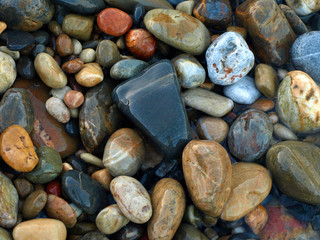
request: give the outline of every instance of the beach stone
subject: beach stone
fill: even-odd
[[[0,51],[5,53],[12,57],[13,59],[17,61],[20,57],[20,52],[18,51],[13,51],[9,49],[5,46],[0,46]]]
[[[203,1],[197,1],[193,10],[193,15],[207,26],[216,29],[225,29],[232,21],[232,11],[231,6],[229,0],[219,0],[217,1],[205,0]]]
[[[109,240],[109,238],[108,238],[103,234],[99,232],[90,232],[88,233],[83,236],[77,239],[80,240]]]
[[[61,99],[53,97],[50,97],[46,102],[46,109],[51,116],[55,118],[58,122],[65,123],[69,121],[70,119],[70,111]]]
[[[73,46],[71,38],[66,34],[61,34],[57,37],[56,41],[56,45],[57,51],[60,57],[65,57],[72,54],[73,52]]]
[[[284,14],[289,23],[293,30],[297,35],[301,35],[309,31],[307,27],[297,14],[296,15],[295,11],[288,6],[284,4],[279,4],[279,6]]]
[[[210,38],[209,33],[206,27],[197,19],[185,13],[176,10],[166,9],[154,9],[145,14],[144,21],[145,25],[149,32],[153,34],[157,38],[171,46],[190,54],[196,55],[200,55],[206,50],[210,43]]]
[[[286,4],[294,10],[298,15],[303,16],[316,12],[320,10],[320,4],[318,1],[314,0],[309,1],[305,0],[285,0]]]
[[[141,60],[135,59],[123,59],[125,60],[121,60],[114,64],[110,70],[110,74],[111,78],[119,80],[125,80],[134,77],[148,67],[149,65],[148,63]]]
[[[19,197],[16,189],[9,178],[7,177],[0,171],[0,190],[1,194],[0,203],[0,227],[7,228],[11,228],[15,225],[17,221],[18,207],[18,203]]]
[[[103,233],[106,234],[112,234],[118,231],[123,227],[129,223],[129,219],[126,218],[122,213],[116,203],[107,207],[100,212],[97,216],[95,221],[98,229]]]
[[[107,169],[102,169],[95,172],[91,175],[92,178],[98,182],[103,186],[105,190],[109,192],[110,190],[110,184],[113,178],[111,174],[109,173]]]
[[[26,0],[28,1],[21,0],[13,1],[9,0],[5,0],[1,2],[0,9],[0,19],[6,23],[10,28],[17,29],[24,31],[35,31],[42,27],[42,26],[50,21],[53,16],[54,12],[54,7],[52,3],[48,0]]]
[[[46,45],[50,42],[49,41],[50,36],[48,32],[41,30],[36,31],[31,33],[33,35],[34,39],[37,44],[42,44]]]
[[[9,50],[14,51],[19,51],[24,49],[28,47],[33,48],[32,44],[33,45],[35,41],[33,35],[28,32],[17,30],[8,29],[0,35],[0,38],[1,42],[5,42],[5,44]]]
[[[246,223],[257,236],[259,234],[266,224],[268,220],[268,213],[265,207],[260,204],[257,207],[248,214],[245,217],[245,221]]]
[[[192,15],[192,11],[193,11],[195,5],[195,1],[191,0],[189,2],[189,0],[187,1],[183,1],[177,4],[176,8],[175,9],[185,13],[189,15]]]
[[[294,64],[295,69],[300,70],[308,74],[312,79],[316,81],[319,86],[320,84],[320,76],[319,64],[317,60],[320,53],[319,49],[320,45],[320,31],[312,31],[299,36],[293,44],[291,48],[291,59],[293,66]]]
[[[232,165],[232,181],[231,192],[222,212],[220,218],[226,221],[234,221],[239,219],[243,217],[257,207],[268,195],[271,189],[272,185],[272,181],[271,176],[268,170],[262,166],[258,164],[252,163],[237,163]]]
[[[320,184],[318,180],[319,170],[320,166],[317,161],[320,155],[320,148],[312,144],[298,141],[284,141],[272,146],[269,150],[267,156],[267,167],[270,171],[278,188],[288,196],[293,198],[296,200],[316,205],[320,203]]]
[[[177,232],[174,237],[173,240],[209,240],[201,231],[189,224],[182,223],[178,229]]]
[[[104,75],[102,69],[99,64],[95,63],[85,63],[83,67],[75,76],[75,78],[78,84],[79,84],[82,86],[89,87],[93,87],[103,81],[104,77]]]
[[[50,30],[55,37],[57,37],[61,34],[63,34],[62,28],[60,24],[57,21],[53,20],[49,22],[48,25],[48,30]]]
[[[147,191],[139,181],[134,178],[127,176],[118,176],[111,181],[110,189],[113,196],[119,208],[124,215],[131,221],[138,224],[142,224],[148,222],[152,215],[152,209],[151,200],[149,195]]]
[[[39,158],[39,162],[35,168],[30,172],[26,174],[26,178],[30,181],[35,184],[43,184],[48,183],[52,181],[59,176],[62,171],[62,160],[58,152],[52,148],[51,148],[47,146],[40,146],[36,151],[37,155]]]
[[[89,176],[85,173],[74,170],[69,170],[63,174],[62,179],[62,186],[63,192],[67,195],[69,199],[79,207],[88,214],[96,214],[99,210],[103,208],[106,203],[107,196],[105,191],[103,187]]]
[[[0,134],[0,153],[3,160],[11,167],[17,171],[24,172],[29,172],[33,170],[37,165],[39,160],[34,148],[33,144],[29,135],[24,128],[18,125],[12,125]]]
[[[37,72],[42,81],[48,86],[52,88],[61,88],[67,85],[67,78],[53,57],[46,53],[39,53],[36,57],[34,61],[34,65]]]
[[[0,51],[0,94],[2,94],[6,92],[13,84],[16,79],[17,74],[16,65],[14,59],[7,54]]]
[[[225,115],[231,111],[233,109],[234,105],[233,101],[230,99],[210,91],[200,88],[193,88],[195,89],[190,89],[182,93],[182,95],[185,105],[186,105],[195,109],[206,113],[211,116],[216,117],[221,117]]]
[[[84,63],[90,63],[95,61],[96,57],[96,52],[95,50],[91,48],[86,48],[88,49],[83,49],[80,54],[79,57]]]
[[[87,1],[79,0],[75,0],[71,1],[67,0],[53,0],[51,1],[55,4],[58,4],[64,7],[69,8],[73,12],[86,15],[98,13],[100,11],[105,7],[105,4],[103,0],[85,0]]]
[[[74,38],[79,39],[77,40],[87,41],[90,39],[92,30],[93,28],[94,21],[93,17],[89,16],[85,16],[74,14],[69,14],[64,18],[63,22],[62,27],[63,32]]]
[[[248,0],[236,8],[236,19],[240,26],[246,28],[253,42],[253,46],[256,57],[265,63],[280,66],[286,63],[289,58],[289,51],[296,37],[290,25],[277,3],[273,0]],[[261,16],[260,11],[267,13]]]
[[[65,97],[66,93],[72,90],[69,86],[64,86],[63,88],[51,89],[50,93],[52,96],[61,100],[64,100],[64,95]]]
[[[62,66],[62,69],[65,73],[72,74],[79,72],[82,68],[84,64],[84,63],[80,58],[76,58],[76,59],[65,62]]]
[[[269,99],[264,98],[260,98],[252,104],[247,107],[249,109],[254,109],[259,110],[265,112],[267,112],[273,109],[275,105],[274,101],[273,101]]]
[[[180,94],[180,88],[174,68],[169,60],[162,60],[154,64],[135,77],[117,86],[113,91],[113,99],[125,116],[129,118],[142,132],[148,138],[168,157],[173,157],[179,155],[182,151],[186,143],[191,139],[190,128]]]
[[[233,32],[226,32],[214,40],[206,51],[206,59],[209,77],[212,82],[219,85],[229,85],[235,83],[244,77],[253,68],[254,62],[254,56],[247,44],[241,35],[237,33]]]
[[[298,138],[290,129],[279,123],[275,123],[277,124],[274,124],[274,134],[278,139],[283,140],[298,140]]]
[[[97,61],[102,67],[109,68],[112,66],[121,59],[119,50],[118,49],[115,43],[109,40],[101,40],[96,49],[96,57]]]
[[[65,225],[60,221],[53,219],[44,218],[41,218],[37,219],[33,219],[28,221],[24,221],[16,226],[13,230],[13,236],[14,240],[27,240],[34,239],[35,235],[37,239],[46,240],[65,240],[67,236],[67,233]]]
[[[35,218],[45,206],[47,201],[47,194],[45,191],[41,190],[37,190],[33,192],[25,199],[25,200],[23,204],[22,213],[24,219],[28,219]]]
[[[251,162],[256,160],[260,158],[267,150],[270,144],[273,132],[273,125],[266,114],[260,110],[249,109],[241,114],[233,123],[230,128],[228,135],[228,144],[230,152],[237,158],[242,161],[247,161]]]
[[[0,34],[7,28],[7,24],[5,22],[1,21],[0,22]]]
[[[148,229],[148,239],[172,239],[180,224],[183,217],[184,212],[186,203],[185,194],[182,185],[177,181],[171,178],[164,178],[159,181],[155,186],[152,192],[151,198],[153,210],[153,215],[148,224],[147,231]]]
[[[81,53],[82,49],[82,45],[80,41],[78,39],[72,38],[73,50],[74,48],[73,53],[75,55],[79,55]]]
[[[2,240],[12,240],[12,237],[10,233],[3,228],[0,227],[0,236]]]
[[[272,66],[266,64],[260,63],[255,68],[255,84],[256,86],[262,94],[269,98],[274,98],[276,94],[278,82],[278,77],[277,73],[273,67],[272,69]]]
[[[29,181],[24,178],[18,178],[14,179],[13,183],[17,191],[20,198],[23,199],[28,196],[32,191],[33,193],[33,185]]]
[[[146,10],[147,11],[148,11],[155,8],[168,9],[173,9],[172,5],[166,0],[105,0],[106,3],[110,5],[123,10],[127,12],[131,12],[137,4],[139,4],[143,5]]]
[[[26,56],[22,56],[17,62],[17,71],[18,73],[22,78],[30,80],[34,78],[35,76],[35,70],[33,61],[30,57]]]
[[[203,116],[198,119],[197,126],[197,132],[200,138],[200,139],[207,140],[215,141],[219,143],[223,142],[226,138],[228,134],[229,128],[228,124],[222,119],[220,118],[211,117],[207,116]]]
[[[183,88],[193,88],[198,87],[205,81],[206,75],[205,69],[201,65],[196,58],[189,54],[181,54],[171,60],[173,65],[175,68],[180,84]]]
[[[246,77],[241,78],[241,80],[236,82],[231,85],[225,86],[223,89],[223,94],[235,102],[239,104],[252,104],[260,97],[260,93],[255,84],[254,79],[248,76],[244,76]]]
[[[309,133],[316,132],[320,131],[320,88],[313,80],[309,75],[303,72],[299,71],[290,71],[287,75],[282,81],[278,87],[276,107],[277,107],[277,112],[280,118],[285,125],[289,127],[292,131],[300,133]]]
[[[64,101],[67,106],[72,109],[78,108],[79,107],[83,104],[84,100],[84,96],[81,92],[73,90],[71,90],[67,92],[64,97]]]
[[[189,193],[194,204],[203,212],[213,217],[216,217],[220,215],[231,191],[231,176],[232,172],[231,167],[231,162],[227,152],[220,144],[214,141],[198,140],[193,140],[188,143],[183,152],[182,159],[183,172]],[[206,176],[212,176],[209,178]],[[203,186],[200,188],[197,186]]]

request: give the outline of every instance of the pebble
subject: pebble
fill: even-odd
[[[75,76],[75,78],[78,84],[79,84],[82,86],[89,87],[93,87],[103,81],[104,77],[104,75],[102,69],[99,64],[95,63],[85,63],[83,67]]]
[[[70,112],[69,110],[61,99],[53,97],[50,97],[46,102],[46,109],[51,116],[55,118],[58,122],[65,123],[69,121],[70,119]]]
[[[13,84],[16,78],[17,74],[16,66],[15,62],[13,58],[7,54],[0,51],[0,94],[2,94],[6,92]]]
[[[81,14],[95,14],[97,13],[105,7],[105,4],[103,0],[88,0],[84,1],[80,0],[75,0],[71,1],[67,0],[53,0],[51,1],[55,4],[58,4],[64,7],[64,8],[71,9],[73,12]]]
[[[36,31],[31,33],[33,35],[34,39],[37,44],[42,44],[47,45],[49,43],[49,39],[50,37],[48,32],[41,30]]]
[[[303,133],[307,133],[316,132],[320,130],[320,88],[313,80],[309,75],[303,72],[299,71],[290,71],[287,75],[282,81],[278,88],[276,105],[277,107],[277,112],[282,122],[294,132]]]
[[[82,209],[78,207],[73,203],[68,204],[71,206],[69,207],[73,207],[71,208],[75,211],[77,219],[83,212]]]
[[[262,111],[267,112],[273,109],[275,105],[274,101],[270,100],[271,99],[260,98],[252,104],[247,107],[249,109],[254,109]]]
[[[25,198],[32,192],[33,192],[33,185],[27,180],[23,178],[16,178],[13,182],[14,185],[18,193],[20,199],[24,199]]]
[[[298,1],[292,0],[286,0],[286,4],[290,6],[298,15],[303,16],[316,12],[320,10],[320,3],[316,1],[296,0]]]
[[[13,58],[14,60],[18,60],[20,57],[20,52],[18,51],[12,51],[5,46],[0,46],[0,51],[7,54]]]
[[[90,153],[81,153],[80,155],[80,159],[89,164],[94,165],[101,168],[105,168],[104,167],[103,163],[101,159],[95,156]]]
[[[274,136],[275,136],[279,139],[284,141],[287,140],[298,140],[298,138],[290,129],[279,123],[275,123],[277,124],[274,124]]]
[[[88,49],[83,49],[80,54],[79,57],[84,63],[90,63],[95,61],[96,57],[96,52],[95,50],[91,48],[86,48]]]
[[[52,194],[57,196],[61,196],[61,187],[60,183],[56,180],[55,181],[51,181],[53,182],[47,184],[46,190],[47,194]]]
[[[82,49],[82,45],[81,43],[78,39],[72,38],[73,50],[73,54],[75,55],[79,55],[81,53]]]
[[[45,191],[41,190],[37,190],[33,192],[25,199],[25,200],[23,204],[22,214],[24,219],[31,219],[36,217],[45,206],[47,201],[47,194]]]
[[[320,85],[320,79],[319,74],[320,76],[319,64],[317,60],[320,53],[319,49],[320,45],[320,31],[312,31],[299,36],[293,44],[291,48],[291,60],[293,65],[295,69],[300,70],[306,73]]]
[[[173,179],[169,178],[164,178],[159,181],[155,186],[152,192],[151,199],[152,203],[153,213],[152,217],[148,223],[147,230],[149,239],[172,239],[180,224],[182,220],[185,208],[186,203],[185,194],[182,185],[177,181]]]
[[[235,102],[239,104],[251,104],[255,102],[260,96],[260,93],[255,84],[254,79],[248,76],[245,76],[239,81],[230,85],[224,87],[223,92],[225,96],[229,98]]]
[[[77,239],[80,240],[109,240],[105,235],[99,232],[90,232],[86,234],[79,238]]]
[[[1,21],[0,22],[0,34],[7,28],[7,24],[5,22]]]
[[[12,30],[8,29],[0,35],[0,40],[6,43],[7,48],[12,51],[19,51],[24,49],[28,47],[33,48],[33,45],[35,41],[33,35],[28,32],[21,31],[17,30]]]
[[[260,204],[257,207],[248,214],[245,217],[245,221],[246,223],[257,236],[262,230],[265,226],[268,220],[268,213],[265,207]]]
[[[118,204],[113,204],[100,211],[96,218],[96,223],[97,227],[102,233],[107,234],[112,234],[118,231],[123,227],[129,223],[129,219],[126,218],[122,213],[117,205]]]
[[[142,224],[148,222],[152,215],[152,209],[151,200],[149,195],[147,191],[142,185],[139,181],[134,178],[127,176],[118,176],[111,181],[110,188],[112,194],[118,206],[123,214],[131,221],[138,224]]]
[[[103,186],[105,190],[109,192],[110,190],[110,184],[113,178],[111,174],[109,173],[107,169],[102,169],[95,172],[91,175],[92,178],[98,182]]]
[[[79,40],[86,41],[90,40],[91,34],[93,27],[94,22],[94,18],[90,16],[85,16],[74,14],[69,14],[64,18],[63,22],[62,27],[63,32],[67,34],[71,37],[75,38]]]
[[[113,8],[106,8],[99,13],[97,17],[97,23],[100,30],[109,35],[117,37],[124,35],[131,27],[133,23],[132,19],[131,18],[127,13],[120,10],[121,9]]]
[[[183,1],[181,2],[176,6],[176,10],[178,10],[187,14],[191,16],[195,5],[195,1],[191,0],[192,1]]]
[[[112,0],[105,0],[107,4],[109,4],[114,7],[116,7],[125,11],[128,12],[132,11],[137,4],[141,4],[145,7],[146,11],[148,11],[155,8],[170,9],[172,9],[173,8],[171,4],[166,0],[120,0],[116,1]]]
[[[228,144],[230,152],[237,158],[242,161],[247,161],[251,162],[256,160],[260,158],[267,150],[270,144],[273,132],[273,125],[265,113],[259,110],[249,109],[241,114],[233,123],[230,128],[228,135]]]
[[[145,145],[146,153],[144,161],[142,162],[141,169],[143,171],[145,171],[150,168],[153,168],[160,163],[163,159],[164,155],[157,150],[154,146],[147,142],[145,142]]]
[[[182,95],[185,105],[201,111],[208,114],[209,115],[215,117],[221,117],[225,115],[231,111],[233,109],[234,105],[233,101],[230,99],[213,92],[200,88],[193,88],[195,89],[190,89],[182,93]]]
[[[119,80],[125,80],[136,76],[150,65],[148,63],[141,60],[135,59],[123,59],[125,60],[121,60],[114,64],[110,70],[110,74],[111,78]]]
[[[269,65],[261,63],[255,67],[255,82],[256,86],[262,94],[269,98],[274,98],[276,94],[278,81],[278,77],[277,73],[274,68],[273,68]]]
[[[18,209],[18,205],[19,197],[16,189],[9,178],[7,177],[0,171],[0,190],[1,194],[0,203],[0,227],[6,228],[10,228],[14,227],[17,221]]]
[[[36,72],[34,67],[33,60],[30,58],[26,56],[22,56],[17,62],[17,66],[16,66],[18,74],[23,78],[29,80],[33,79],[35,76],[35,72]]]
[[[184,222],[185,220],[188,224],[189,223],[196,228],[200,227],[200,226],[202,222],[202,218],[200,210],[199,210],[193,205],[188,205],[190,206],[186,207],[184,215]]]
[[[24,128],[18,125],[12,125],[0,134],[0,144],[1,152],[0,150],[1,157],[8,165],[17,171],[24,172],[29,172],[33,170],[37,165],[39,160],[34,148],[33,144],[29,135]]]
[[[59,220],[43,218],[38,218],[40,219],[33,219],[28,221],[24,221],[16,226],[13,230],[13,233],[12,233],[14,240],[29,240],[34,239],[35,235],[37,239],[46,240],[65,240],[67,237],[67,233],[65,225],[60,221]]]
[[[268,170],[262,166],[258,164],[252,163],[237,163],[232,165],[232,187],[230,195],[227,201],[221,214],[221,219],[227,221],[234,221],[239,219],[243,217],[249,213],[259,205],[268,195],[271,189],[272,185],[272,181],[271,176]]]
[[[112,66],[121,59],[119,50],[118,49],[115,43],[109,40],[102,40],[98,45],[96,49],[96,57],[97,61],[102,67],[109,68]]]
[[[0,238],[3,240],[12,240],[12,237],[10,233],[4,229],[0,227]]]
[[[84,63],[80,58],[76,58],[76,59],[65,62],[62,66],[62,69],[65,73],[72,74],[79,72],[82,68],[84,64]]]
[[[205,55],[207,64],[208,72],[211,81],[216,84],[221,85],[229,85],[237,82],[245,76],[253,68],[255,59],[254,55],[241,35],[234,32],[226,32],[214,40],[206,51]]]
[[[242,39],[246,39],[247,35],[247,30],[245,28],[237,26],[228,26],[226,30],[228,32],[234,32],[239,34],[244,38]]]
[[[64,57],[65,57],[72,54],[73,52],[73,46],[71,38],[66,34],[61,34],[57,37],[56,42],[56,48],[59,55],[59,56]]]
[[[64,97],[64,103],[70,108],[74,109],[79,107],[83,104],[84,100],[84,97],[82,93],[78,91],[72,90],[71,90],[67,92]]]
[[[125,43],[128,50],[134,55],[140,59],[144,60],[148,59],[152,57],[156,49],[157,43],[156,39],[154,38],[152,34],[150,34],[147,30],[139,28],[141,29],[133,29],[129,31],[126,35]]]
[[[104,150],[103,160],[103,164],[111,175],[115,177],[120,175],[131,176],[135,175],[139,169],[145,157],[145,149],[144,144],[142,139],[137,132],[132,129],[128,128],[122,128],[113,133],[109,138]]]
[[[203,116],[198,119],[197,126],[197,132],[200,138],[200,139],[207,140],[215,141],[219,143],[223,142],[226,138],[228,134],[229,128],[228,124],[222,119],[220,118],[211,117],[207,116]]]
[[[183,223],[182,223],[178,229],[177,232],[174,237],[173,240],[210,240],[204,234],[197,229],[191,225]]]
[[[34,58],[40,53],[46,53],[46,49],[45,45],[41,44],[38,44],[33,48],[32,53],[32,54]]]
[[[284,14],[289,23],[293,30],[297,35],[301,35],[305,33],[309,32],[308,28],[296,13],[295,11],[288,6],[284,4],[279,4],[279,6]],[[320,7],[319,8],[320,10]]]
[[[53,35],[57,37],[58,36],[61,34],[63,34],[62,28],[60,24],[57,21],[53,20],[48,23],[48,28],[53,34]]]
[[[172,59],[172,63],[176,71],[180,85],[184,88],[193,88],[198,87],[202,84],[203,84],[206,78],[206,74],[205,70],[195,57],[189,54],[181,54]]]
[[[64,223],[67,228],[71,228],[76,224],[77,220],[76,212],[73,209],[65,200],[57,196],[50,194],[49,193],[46,205],[46,212],[50,218],[56,219],[59,220]]]
[[[64,95],[65,97],[66,93],[72,90],[69,86],[64,86],[63,88],[51,89],[50,93],[52,96],[61,100],[64,100]]]
[[[148,31],[154,35],[157,38],[171,46],[190,54],[196,55],[200,55],[206,50],[210,43],[209,39],[210,39],[209,33],[206,27],[197,19],[185,13],[176,10],[168,9],[153,9],[146,14],[144,18],[144,23]]]
[[[48,87],[55,88],[61,88],[67,85],[67,78],[53,57],[46,53],[39,53],[36,57],[34,61],[34,66],[38,74],[41,79]]]

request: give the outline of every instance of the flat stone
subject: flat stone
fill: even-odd
[[[74,14],[69,14],[64,18],[62,26],[63,33],[64,32],[70,36],[80,40],[86,41],[90,40],[91,34],[93,27],[94,21],[93,17],[89,16],[85,16]]]
[[[4,53],[0,51],[0,94],[2,94],[8,90],[13,84],[16,79],[17,74],[16,65],[14,59],[7,54]]]
[[[298,138],[290,129],[283,125],[279,123],[275,123],[277,124],[274,124],[274,136],[281,140],[298,140]]]
[[[187,119],[185,109],[182,102],[180,94],[180,88],[175,71],[170,61],[164,60],[156,63],[145,70],[137,76],[119,85],[114,89],[112,97],[119,108],[135,125],[161,149],[166,156],[176,156],[181,153],[185,145],[191,139],[189,123]]]
[[[132,11],[137,4],[139,4],[143,5],[146,10],[147,11],[148,11],[155,8],[168,9],[173,9],[173,8],[170,3],[166,0],[105,0],[106,3],[110,5],[121,9],[127,12],[128,12]]]
[[[141,60],[135,59],[123,59],[125,60],[121,60],[114,64],[110,70],[110,74],[111,78],[119,80],[125,80],[134,77],[139,74],[142,70],[146,69],[149,65],[148,63]]]
[[[71,11],[76,13],[88,15],[97,13],[103,9],[105,8],[105,4],[103,0],[85,0],[87,1],[79,0],[71,0],[73,1],[67,0],[53,0],[51,1],[55,4],[58,4],[65,7],[69,8]]]

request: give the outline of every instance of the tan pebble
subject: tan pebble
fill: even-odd
[[[213,140],[220,143],[224,141],[227,136],[229,128],[228,124],[223,120],[221,118],[209,117],[200,117],[197,123],[197,132],[200,138],[206,140]]]
[[[33,192],[25,199],[23,206],[22,213],[24,219],[30,219],[36,217],[45,206],[47,201],[47,194],[45,191],[41,190],[38,190]]]
[[[250,228],[251,228],[253,232],[257,235],[259,234],[266,224],[268,220],[268,213],[266,209],[260,204],[257,207],[248,214],[246,215],[245,220],[245,221]]]
[[[55,118],[58,122],[65,123],[67,123],[70,119],[70,112],[69,110],[63,102],[63,101],[58,98],[52,97],[46,101],[46,109],[51,116]]]
[[[84,96],[81,92],[73,90],[72,90],[68,92],[67,92],[64,97],[64,101],[66,105],[70,108],[74,109],[79,107],[83,104],[84,100]]]
[[[68,163],[64,162],[62,165],[62,170],[61,175],[62,177],[63,173],[67,172],[65,171],[73,170],[73,167]]]
[[[273,132],[274,136],[281,140],[285,141],[288,140],[298,140],[298,138],[294,132],[293,132],[288,128],[282,124],[278,123],[277,123],[275,124],[274,125],[274,130]]]
[[[14,60],[18,60],[20,57],[20,52],[18,51],[13,51],[9,50],[6,46],[0,46],[0,51],[5,53],[12,57]]]
[[[84,65],[84,66],[75,76],[75,78],[78,84],[79,84],[86,87],[91,87],[95,86],[104,80],[104,75],[102,69],[99,64],[95,63],[88,63]]]
[[[46,47],[46,53],[47,53],[52,57],[56,56],[55,55],[55,54],[54,50],[50,47]]]
[[[211,42],[211,43],[215,40],[220,36],[222,35],[218,34],[214,34],[216,35],[212,35],[210,40]]]
[[[14,59],[9,55],[0,51],[0,80],[1,78],[0,85],[0,93],[1,95],[7,91],[13,84],[16,79],[17,75],[16,65]]]
[[[7,24],[5,22],[1,21],[0,22],[0,34],[7,28]]]
[[[81,159],[87,163],[103,168],[104,166],[101,159],[97,157],[90,153],[81,153],[80,156]]]
[[[178,4],[177,3],[176,9],[189,15],[192,16],[192,12],[194,8],[195,3],[196,2],[192,0],[190,1],[183,1]]]
[[[274,101],[273,101],[269,99],[267,99],[259,98],[258,100],[251,105],[250,105],[246,108],[250,109],[254,109],[259,110],[266,112],[269,111],[273,109],[275,105]]]
[[[273,124],[276,124],[279,120],[279,118],[276,112],[270,112],[269,114],[268,112],[268,117]]]
[[[278,81],[278,77],[277,73],[274,68],[266,64],[258,64],[255,68],[255,82],[256,86],[260,92],[264,94],[266,97],[270,98],[274,98],[276,94],[277,87]]]
[[[109,173],[107,169],[102,169],[95,172],[91,175],[92,178],[98,182],[108,191],[110,191],[110,184],[113,178],[110,173]]]
[[[125,40],[123,36],[122,36],[118,38],[116,42],[117,47],[122,50],[126,49],[125,48]]]
[[[87,49],[83,49],[80,54],[80,56],[79,56],[81,60],[85,63],[89,63],[93,62],[96,58],[96,51],[94,49],[88,48]]]
[[[289,72],[285,69],[278,69],[277,72],[278,78],[281,80],[283,80],[288,73]]]
[[[68,109],[70,110],[70,114],[71,118],[78,118],[79,116],[79,109],[77,108],[75,109]]]

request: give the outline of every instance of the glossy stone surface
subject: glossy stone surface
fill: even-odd
[[[101,67],[98,63],[86,63],[80,71],[76,74],[75,73],[75,78],[78,84],[85,87],[93,87],[97,85],[101,82],[102,82],[104,78],[104,74]]]
[[[273,131],[273,126],[271,122],[265,113],[259,110],[249,109],[241,114],[233,123],[230,128],[228,135],[228,144],[230,152],[238,159],[244,161],[253,161],[261,157],[265,153],[269,146],[272,137]]]
[[[63,33],[64,32],[70,36],[75,38],[79,40],[87,41],[90,39],[92,30],[93,28],[94,21],[92,17],[90,16],[85,16],[74,14],[69,14],[64,18],[62,26]]]
[[[58,122],[63,123],[67,123],[70,119],[70,111],[68,108],[61,99],[53,97],[50,97],[46,102],[46,109],[51,116],[55,118]]]
[[[107,196],[105,191],[100,184],[95,181],[88,175],[82,172],[74,170],[69,170],[63,174],[62,179],[62,188],[64,192],[70,200],[82,209],[88,214],[95,214],[107,204],[106,200]]]
[[[73,52],[73,46],[71,38],[66,34],[61,34],[57,37],[56,42],[56,48],[59,55],[59,56],[64,57],[65,57],[72,54]]]
[[[0,94],[2,94],[10,88],[16,79],[17,73],[16,69],[16,65],[14,59],[7,54],[4,53],[0,51]]]
[[[105,7],[105,4],[103,0],[84,0],[86,1],[80,0],[52,0],[52,3],[61,5],[62,6],[69,8],[73,12],[81,14],[85,14],[90,15],[88,14],[93,14],[97,13]]]
[[[168,9],[173,9],[173,8],[170,3],[166,0],[105,0],[107,4],[121,9],[127,12],[128,12],[132,11],[137,4],[140,4],[144,6],[146,10],[147,11],[148,11],[155,8]]]
[[[249,0],[240,5],[236,10],[236,18],[240,25],[246,28],[250,36],[253,40],[254,51],[256,56],[265,63],[271,64],[276,66],[280,66],[287,62],[289,58],[289,50],[296,37],[290,25],[278,5],[274,0]],[[259,14],[262,12],[266,14]]]
[[[19,51],[27,47],[31,46],[34,42],[35,41],[33,36],[28,32],[26,32],[18,30],[7,30],[0,35],[0,40],[6,42],[6,46],[7,46],[9,50],[14,51]]]
[[[119,50],[114,42],[113,42],[109,40],[104,40],[100,41],[96,49],[96,54],[97,62],[103,67],[109,68],[121,59]]]
[[[12,240],[12,237],[10,233],[3,228],[0,227],[0,236],[2,240]]]
[[[177,155],[181,153],[184,146],[191,139],[190,128],[186,115],[186,113],[180,95],[180,88],[175,71],[170,61],[164,60],[156,63],[145,70],[138,76],[117,86],[113,92],[113,99],[120,109],[134,124],[138,126],[140,130],[156,144],[163,152],[168,157]]]
[[[84,63],[81,59],[77,58],[73,60],[71,60],[69,61],[64,63],[62,66],[62,70],[67,73],[72,74],[79,72],[82,68],[84,64]]]
[[[123,59],[125,60],[121,60],[114,64],[110,70],[110,74],[111,78],[115,79],[124,80],[134,77],[149,66],[149,64],[148,63],[141,60],[135,59]]]
[[[259,234],[261,231],[265,226],[268,220],[268,213],[265,207],[260,204],[253,210],[248,214],[245,217],[245,221],[247,224],[255,234]]]
[[[47,194],[45,191],[41,190],[37,190],[33,192],[25,199],[25,200],[23,204],[22,213],[24,219],[28,219],[35,218],[45,206],[47,201]]]

